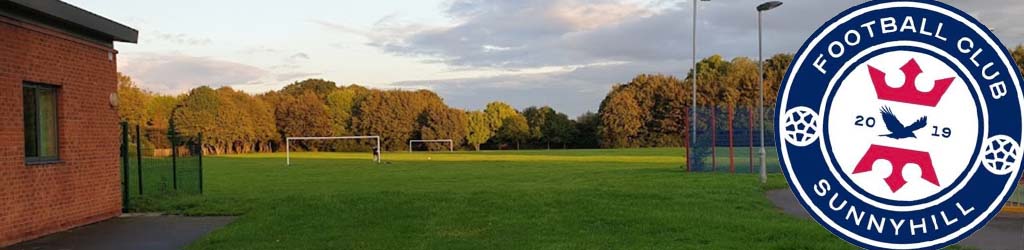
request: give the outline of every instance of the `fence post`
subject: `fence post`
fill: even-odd
[[[202,194],[203,192],[203,142],[202,144],[203,133],[199,131],[198,136],[198,157],[199,181],[199,193]]]
[[[734,120],[734,105],[730,104],[728,112],[728,119],[729,125],[728,129],[729,133],[728,140],[729,138],[729,154],[730,172],[735,174],[735,162],[734,139],[734,128],[733,124]]]
[[[129,128],[127,122],[123,121],[120,123],[121,127],[121,137],[122,146],[121,144],[122,176],[122,212],[127,212],[129,205],[129,164],[130,164],[128,148],[129,147],[128,132]]]
[[[754,168],[754,154],[753,156],[754,148],[754,115],[752,106],[748,106],[748,129],[749,141],[748,145],[749,161],[748,159],[749,167],[749,173],[753,174]]]
[[[684,109],[684,118],[683,118],[686,129],[685,131],[684,138],[685,151],[686,163],[685,167],[687,172],[690,172],[691,168],[691,163],[692,159],[690,153],[692,145],[691,146],[690,130],[693,129],[688,121],[689,117],[688,111]]]
[[[141,128],[140,130],[141,125],[136,125],[136,143],[137,169],[138,175],[139,195],[142,196],[143,194],[143,169],[141,147]]]
[[[177,167],[176,160],[178,156],[178,150],[177,152],[178,144],[178,136],[176,131],[172,130],[170,133],[172,148],[171,146],[172,156],[172,186],[173,190],[177,191]]]
[[[716,115],[717,106],[713,105],[711,107],[711,144],[712,168],[712,172],[716,172],[717,165],[716,160],[717,162],[717,141],[716,143],[717,135],[717,126],[716,128],[717,113]]]

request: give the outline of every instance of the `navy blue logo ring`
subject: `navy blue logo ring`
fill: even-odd
[[[1021,178],[1022,99],[1020,71],[1002,43],[982,24],[962,11],[936,1],[871,1],[846,10],[826,23],[814,33],[795,56],[778,93],[775,127],[780,162],[793,193],[816,221],[839,237],[860,247],[872,249],[935,249],[955,244],[986,224],[1003,206]]]

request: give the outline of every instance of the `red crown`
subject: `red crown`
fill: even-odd
[[[879,99],[920,105],[934,107],[938,104],[942,97],[956,78],[953,77],[937,80],[931,92],[921,92],[917,90],[915,86],[917,77],[923,72],[920,67],[914,59],[910,59],[905,65],[900,68],[903,72],[905,76],[905,82],[900,88],[893,88],[888,86],[885,79],[886,73],[871,66],[868,66],[870,75]]]

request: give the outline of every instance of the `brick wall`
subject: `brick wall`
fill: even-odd
[[[0,247],[118,216],[121,208],[121,194],[119,164],[119,130],[117,113],[109,104],[109,96],[116,91],[116,61],[108,58],[108,53],[117,54],[111,49],[61,33],[0,16]],[[22,87],[24,80],[61,86],[58,91],[59,153],[62,163],[40,165],[26,165],[25,160],[22,103]]]

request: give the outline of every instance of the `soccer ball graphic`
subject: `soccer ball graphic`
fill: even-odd
[[[1019,160],[1018,155],[1020,150],[1019,145],[1016,141],[1009,137],[1004,135],[998,135],[988,139],[985,143],[984,148],[982,162],[986,169],[995,174],[1000,175],[1005,175],[1011,173]]]
[[[818,139],[820,130],[817,113],[809,108],[801,106],[788,110],[785,114],[782,133],[786,141],[789,143],[799,147],[804,147],[809,145]]]

